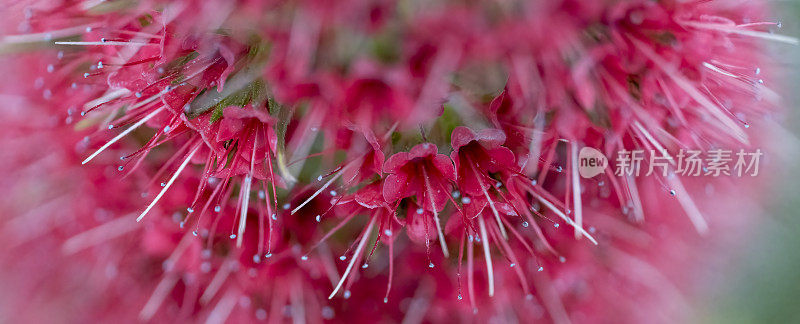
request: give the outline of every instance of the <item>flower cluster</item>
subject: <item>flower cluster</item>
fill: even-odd
[[[39,159],[50,174],[42,189],[18,189],[50,194],[63,186],[71,231],[53,220],[52,244],[104,266],[108,284],[94,283],[111,298],[87,298],[92,311],[79,319],[106,320],[136,316],[144,320],[275,321],[376,320],[444,321],[462,319],[638,320],[651,317],[656,305],[672,304],[673,287],[657,273],[666,268],[662,254],[681,255],[695,238],[684,231],[687,225],[704,234],[717,215],[702,215],[694,196],[705,183],[683,183],[675,168],[647,179],[611,171],[587,180],[578,175],[578,149],[596,147],[608,157],[621,150],[650,150],[668,157],[686,149],[748,148],[762,140],[748,131],[763,126],[762,117],[774,110],[777,95],[763,82],[761,41],[797,42],[768,32],[775,24],[761,22],[762,7],[735,1],[485,1],[189,1],[63,1],[22,1],[2,28],[16,31],[0,40],[0,52],[9,52],[10,72],[21,75],[21,81],[7,87],[30,107],[4,130],[15,169]],[[35,125],[23,120],[54,120],[38,138],[10,140]],[[685,244],[671,245],[650,237],[666,232]],[[666,320],[682,312],[679,304],[656,314]],[[42,141],[50,144],[28,158],[23,156]],[[48,208],[30,212],[48,219],[55,210]],[[19,188],[37,181],[3,179]],[[6,227],[33,217],[21,212]],[[11,199],[3,207],[26,205]]]

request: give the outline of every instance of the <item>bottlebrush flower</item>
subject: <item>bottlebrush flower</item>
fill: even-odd
[[[685,258],[720,254],[720,250],[702,248],[718,238],[714,226],[739,236],[748,215],[732,216],[714,209],[727,205],[743,206],[753,187],[714,179],[679,177],[675,160],[680,149],[756,148],[773,140],[748,130],[770,128],[765,115],[778,110],[760,40],[797,43],[796,39],[769,33],[761,2],[647,1],[432,2],[208,1],[66,1],[16,1],[2,23],[3,71],[20,79],[3,81],[2,156],[14,172],[0,181],[14,192],[0,201],[9,216],[0,219],[10,253],[2,258],[4,277],[26,291],[36,291],[45,301],[23,298],[19,319],[36,320],[33,310],[82,296],[66,321],[256,321],[460,321],[533,320],[607,322],[676,321],[685,311],[680,293],[695,282],[684,273],[702,266]],[[637,177],[606,171],[588,180],[579,175],[579,149],[592,146],[611,160],[622,150],[645,149],[666,158],[667,174]],[[733,205],[726,198],[703,199],[713,191],[728,192],[744,188]],[[86,277],[90,295],[73,293]],[[53,276],[62,266],[70,271],[61,281]],[[651,156],[642,159],[642,168],[658,165]],[[443,253],[430,253],[431,243],[438,243]],[[103,271],[104,279],[95,280],[89,271]]]

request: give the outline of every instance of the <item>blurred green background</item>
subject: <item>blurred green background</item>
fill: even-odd
[[[745,246],[741,256],[729,265],[719,285],[705,296],[696,306],[699,323],[800,323],[800,163],[792,163],[781,173],[780,182],[769,196],[774,198],[764,206],[771,215],[760,221],[762,226],[755,227],[756,234]],[[800,91],[796,88],[800,81],[800,46],[770,45],[778,72],[777,76],[783,87],[779,89],[782,95],[786,117],[785,123],[792,134],[800,134]],[[800,0],[770,1],[774,9],[772,15],[775,21],[781,22],[783,28],[774,30],[778,33],[800,38]],[[795,151],[800,150],[795,137],[789,146]]]

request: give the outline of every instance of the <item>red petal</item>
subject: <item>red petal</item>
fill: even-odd
[[[384,181],[383,188],[383,195],[386,202],[393,203],[399,199],[406,197],[410,195],[407,191],[408,182],[408,178],[403,172],[398,174],[392,174],[387,177]]]

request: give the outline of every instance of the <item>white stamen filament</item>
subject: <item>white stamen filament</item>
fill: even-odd
[[[86,164],[110,146],[120,140],[120,139],[134,130],[162,111],[165,107],[162,107],[149,114],[133,125],[122,132],[104,145],[94,153],[84,160],[81,164]]]
[[[481,242],[483,247],[484,255],[486,261],[488,281],[488,290],[489,296],[493,296],[494,291],[493,268],[486,229],[485,223],[482,217],[478,217],[481,235]]]
[[[115,90],[109,90],[100,97],[88,102],[84,105],[84,109],[89,109],[99,105],[104,104],[118,98],[129,95],[131,92],[127,89],[122,88]]]
[[[141,46],[157,46],[160,44],[154,43],[127,42],[114,41],[96,42],[82,42],[66,41],[64,42],[55,42],[56,45],[63,45],[86,46],[102,45],[109,46],[128,46],[132,45]]]
[[[83,25],[81,26],[71,27],[59,30],[36,33],[16,35],[10,35],[0,38],[0,45],[11,44],[31,43],[34,42],[48,41],[55,38],[60,38],[78,35],[84,32],[87,28],[91,28],[91,25]]]
[[[249,204],[252,179],[251,175],[247,175],[244,179],[240,195],[242,195],[242,201],[241,212],[239,220],[237,235],[237,248],[241,247],[246,226],[246,220]]]
[[[487,190],[486,189],[482,187],[484,193],[489,203],[490,208],[495,218],[499,228],[502,235],[505,240],[508,240],[508,236],[504,226],[500,218],[499,212],[497,210],[493,201],[489,195]]]
[[[655,146],[657,150],[661,153],[662,157],[666,157],[672,165],[676,165],[675,161],[664,147],[648,132],[644,126],[642,126],[640,122],[634,120],[634,124],[647,140]]]
[[[228,277],[232,269],[231,270],[234,261],[227,261],[221,265],[219,269],[206,288],[200,299],[200,303],[204,305],[211,301],[216,294],[222,286],[225,281]]]
[[[568,224],[574,227],[579,230],[581,234],[588,238],[593,244],[598,245],[598,242],[587,232],[583,228],[578,226],[569,218],[562,212],[551,203],[545,199],[537,195],[536,194],[537,199],[543,204],[551,210],[564,221]]]
[[[738,79],[739,77],[731,73],[716,66],[712,64],[707,62],[702,62],[703,66],[715,72],[731,77],[736,78]]]
[[[572,173],[573,209],[575,212],[575,223],[576,225],[574,234],[576,239],[580,239],[581,234],[578,228],[582,228],[582,205],[580,181],[579,173],[578,168],[578,144],[572,141],[571,145],[572,167]]]
[[[153,293],[142,309],[139,314],[140,319],[145,321],[149,320],[153,316],[163,303],[165,299],[169,294],[169,292],[173,289],[179,278],[177,274],[167,274],[157,285]]]
[[[207,318],[205,322],[207,324],[218,324],[225,323],[228,318],[235,307],[236,307],[238,299],[237,296],[240,294],[231,289],[225,294],[215,306]]]
[[[780,42],[793,45],[798,45],[800,42],[797,38],[784,35],[772,34],[770,33],[738,28],[738,26],[731,26],[720,24],[703,23],[688,21],[682,21],[680,24],[700,29],[714,30],[726,33],[729,33],[758,38]]]
[[[201,145],[197,145],[189,154],[163,188],[151,203],[141,215],[137,218],[137,222],[141,221],[141,220],[155,205],[170,187],[183,170],[188,164],[193,156],[199,149]]]
[[[84,249],[120,236],[139,228],[140,227],[132,226],[128,217],[122,217],[103,224],[81,233],[74,236],[65,241],[62,246],[62,251],[66,254],[72,254],[80,251]]]
[[[628,189],[633,206],[634,212],[634,219],[639,222],[644,222],[644,213],[637,185],[633,177],[629,175],[625,177],[625,180],[628,185]]]
[[[328,299],[332,299],[336,294],[341,287],[351,271],[353,267],[365,245],[368,239],[374,225],[376,219],[377,218],[373,217],[363,234],[361,240],[358,245],[345,271],[334,290],[329,296]]]
[[[438,232],[438,236],[443,254],[445,258],[449,257],[448,249],[440,222],[437,209],[433,195],[433,190],[431,187],[426,167],[422,167],[423,175],[424,176],[428,194],[434,216],[435,224]]]
[[[343,174],[352,164],[354,162],[351,162],[344,167],[338,172],[327,182],[319,189],[307,199],[290,212],[293,216],[297,211],[303,207],[321,193]],[[358,160],[353,160],[356,161]]]
[[[670,177],[667,177],[667,181],[676,193],[675,197],[681,205],[699,234],[704,234],[708,232],[708,225],[698,208],[695,204],[677,176]]]

